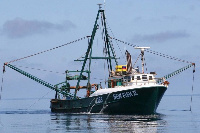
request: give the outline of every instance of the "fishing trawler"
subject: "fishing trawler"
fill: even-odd
[[[91,36],[88,36],[88,47],[86,51],[85,55],[82,60],[74,60],[82,62],[81,70],[70,71],[68,70],[65,71],[66,74],[65,81],[57,84],[53,85],[30,74],[22,70],[11,64],[13,62],[19,60],[10,61],[11,62],[4,63],[4,70],[6,66],[43,85],[56,91],[55,98],[50,100],[50,107],[52,112],[73,113],[95,113],[118,114],[151,114],[155,113],[158,106],[169,84],[169,82],[165,80],[195,65],[192,63],[161,78],[156,78],[156,72],[144,73],[144,52],[148,50],[151,47],[140,47],[134,46],[135,49],[139,49],[141,52],[140,54],[142,63],[141,64],[142,69],[140,72],[139,67],[133,68],[132,63],[131,54],[126,50],[126,65],[119,65],[114,50],[113,45],[111,40],[113,39],[108,33],[106,19],[104,10],[100,7],[98,11],[93,30]],[[109,74],[108,72],[107,86],[104,88],[102,88],[101,83],[91,83],[90,75],[92,71],[91,70],[91,66],[92,60],[101,60],[107,60]],[[104,50],[106,54],[105,56],[94,56],[92,51],[93,49],[93,43],[96,33],[98,29],[102,29],[103,36],[104,40]],[[80,89],[86,89],[86,96],[82,98],[77,95],[77,94]],[[86,85],[82,86],[79,84],[83,80],[87,81]],[[77,80],[76,85],[72,86],[70,82],[76,80]],[[100,21],[103,28],[99,28],[100,25],[98,23],[100,17],[101,19]],[[72,76],[68,73],[79,73],[78,75]],[[115,64],[115,69],[113,69],[113,61]],[[86,63],[89,67],[86,71]],[[74,90],[74,94],[71,93],[71,90]],[[24,58],[21,58],[18,60],[25,59]],[[85,72],[87,76],[83,75]],[[77,41],[84,39],[82,38]]]
[[[133,69],[132,66],[130,53],[126,50],[127,58],[127,65],[117,65],[115,71],[111,71],[110,75],[108,79],[108,88],[103,89],[96,84],[92,84],[95,86],[95,90],[96,91],[92,92],[88,89],[86,98],[76,99],[72,99],[68,100],[66,99],[62,100],[57,98],[51,100],[51,108],[52,112],[66,112],[75,113],[84,112],[97,113],[120,114],[148,114],[155,113],[157,107],[169,84],[166,80],[163,84],[158,84],[155,77],[156,73],[151,71],[150,74],[144,73],[144,67],[142,67],[142,72],[139,72],[138,68]],[[142,66],[144,65],[143,60],[144,53],[144,49],[150,48],[148,47],[136,47],[136,49],[141,49]]]

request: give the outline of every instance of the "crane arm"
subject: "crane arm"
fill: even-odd
[[[173,72],[164,76],[158,80],[157,79],[157,83],[160,83],[164,80],[162,79],[167,79],[172,77],[184,71],[185,70],[186,70],[191,67],[194,66],[193,74],[195,71],[195,63],[192,63],[188,65]]]
[[[74,97],[73,94],[72,94],[68,92],[64,89],[58,88],[55,86],[41,79],[26,72],[10,64],[6,63],[4,63],[4,73],[5,71],[5,66],[6,66],[14,70],[27,77],[45,86],[53,90],[54,90],[59,93],[65,96],[71,97],[72,98]]]

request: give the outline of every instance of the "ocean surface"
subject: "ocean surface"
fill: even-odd
[[[83,132],[100,133],[104,132],[113,133],[123,132],[132,133],[200,133],[200,95],[194,95],[191,102],[191,95],[164,95],[164,96],[157,110],[157,114],[149,115],[116,115],[94,114],[86,113],[88,114],[75,114],[55,113],[51,113],[49,106],[50,102],[50,98],[40,99],[31,98],[21,99],[0,99],[0,133],[53,133],[76,132]]]

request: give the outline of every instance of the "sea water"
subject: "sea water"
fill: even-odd
[[[49,106],[51,100],[47,98],[38,100],[39,99],[2,99],[0,102],[0,133],[52,133],[75,132],[90,132],[92,133],[111,132],[145,133],[196,133],[200,132],[200,95],[194,95],[191,102],[191,97],[188,95],[165,95],[162,100],[157,110],[157,114],[147,115],[116,115],[94,114],[89,113],[81,114],[52,113],[51,112]]]

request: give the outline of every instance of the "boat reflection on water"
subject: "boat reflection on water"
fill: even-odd
[[[167,122],[161,118],[165,116],[161,114],[147,115],[115,115],[95,114],[66,114],[52,113],[51,116],[51,131],[57,131],[78,132],[127,132],[142,133],[146,132],[157,133],[165,131],[165,126],[166,128]]]

